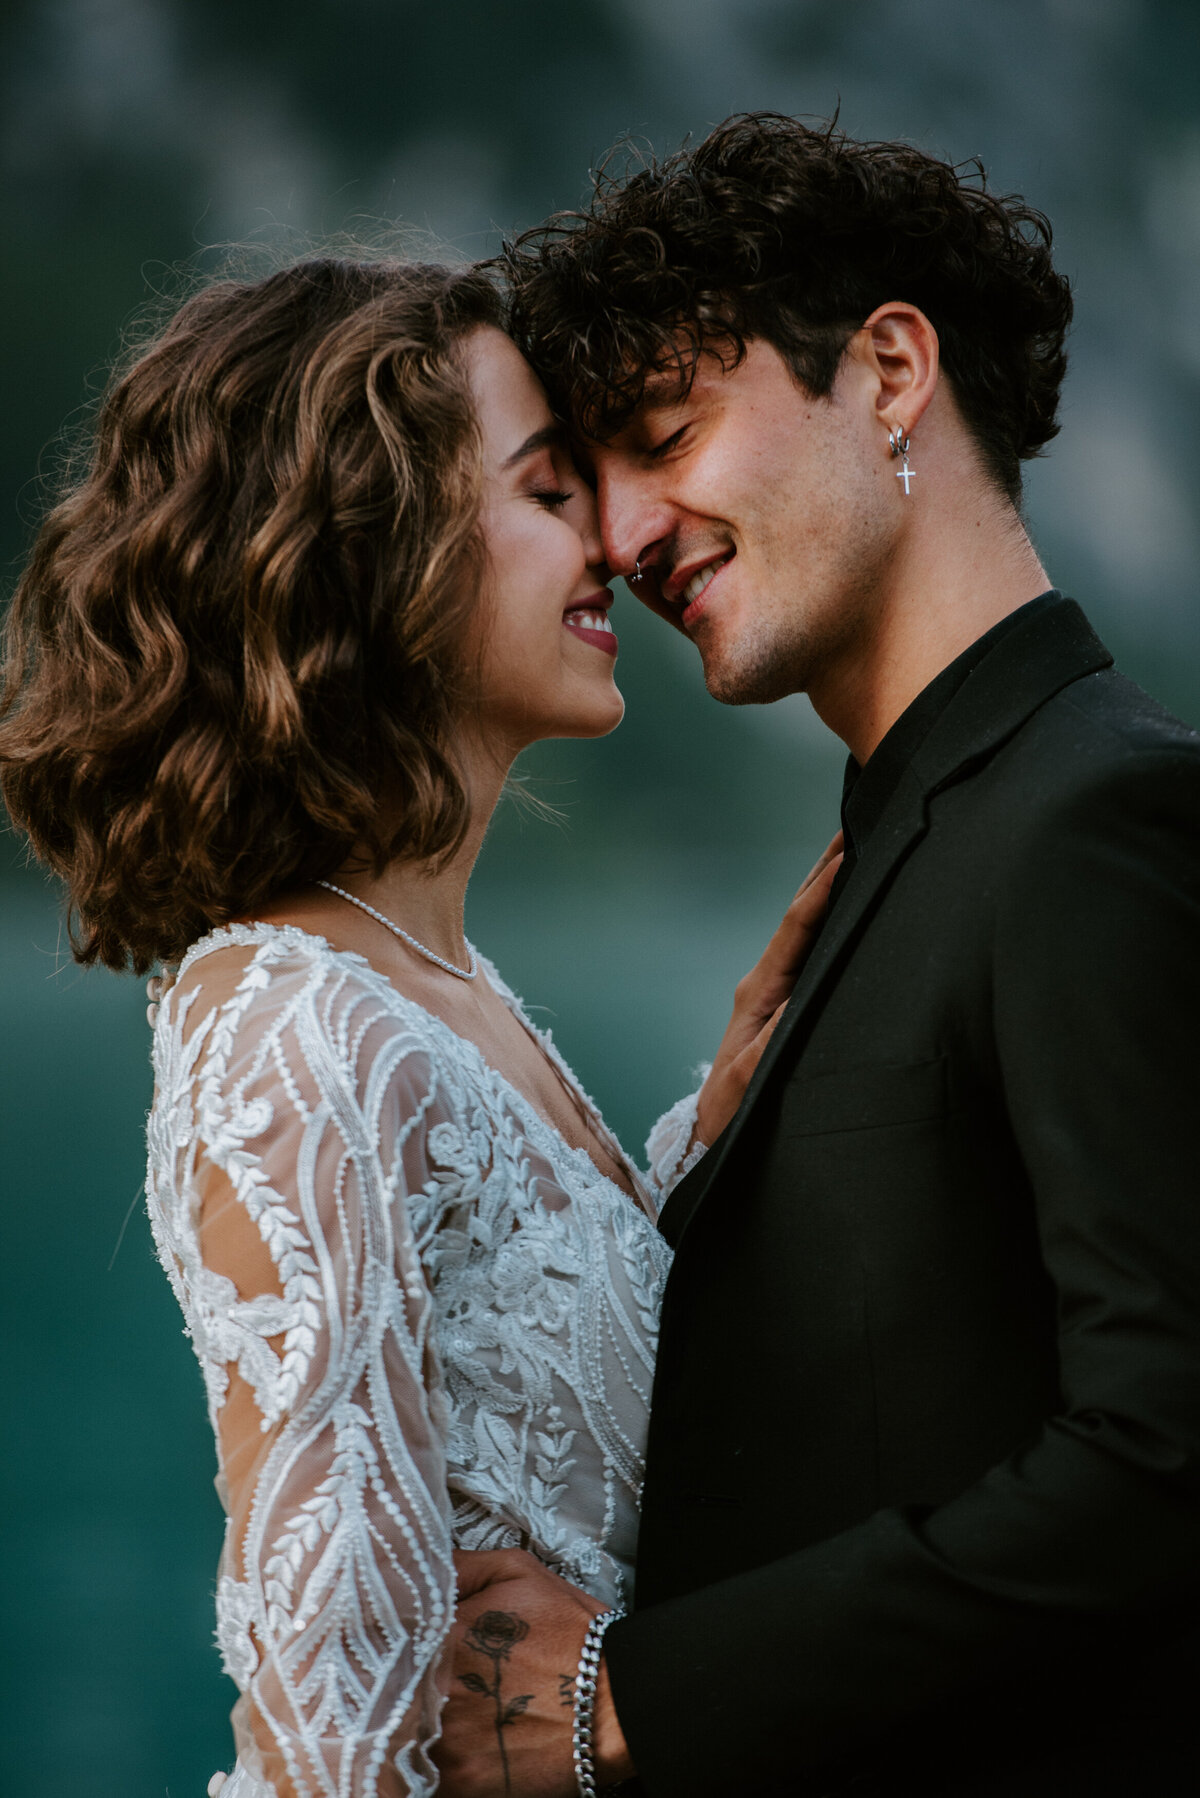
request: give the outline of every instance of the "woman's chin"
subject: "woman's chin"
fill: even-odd
[[[625,710],[625,701],[614,684],[605,695],[574,707],[564,709],[556,719],[547,719],[545,727],[536,733],[536,739],[544,740],[600,738],[609,735],[621,723]]]
[[[603,737],[615,730],[622,721],[625,711],[625,703],[622,695],[614,685],[611,689],[605,704],[591,708],[591,721],[573,733],[580,737]]]

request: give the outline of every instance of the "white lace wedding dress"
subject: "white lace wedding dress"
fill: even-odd
[[[448,1671],[441,1665],[455,1602],[451,1549],[522,1545],[604,1602],[629,1599],[658,1312],[670,1254],[653,1223],[658,1197],[685,1166],[695,1100],[683,1100],[651,1134],[651,1181],[637,1181],[639,1205],[557,1132],[474,1048],[355,956],[299,929],[258,924],[220,929],[191,948],[158,1011],[147,1192],[154,1235],[204,1374],[228,1521],[217,1590],[217,1635],[225,1667],[241,1692],[233,1713],[239,1763],[221,1798],[410,1798],[437,1790],[431,1758]],[[545,1035],[543,1045],[602,1132],[600,1117]],[[532,1031],[519,1003],[485,962],[486,976]]]

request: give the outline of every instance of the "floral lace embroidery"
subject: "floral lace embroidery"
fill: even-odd
[[[258,1445],[249,1496],[232,1508],[216,1599],[222,1663],[243,1694],[238,1791],[269,1793],[247,1770],[268,1764],[304,1798],[432,1792],[441,1692],[436,1674],[453,1609],[452,1547],[523,1545],[607,1602],[628,1601],[658,1316],[670,1253],[651,1222],[659,1191],[680,1174],[694,1123],[694,1101],[683,1101],[653,1139],[655,1168],[639,1209],[466,1042],[395,990],[365,962],[297,929],[229,926],[193,948],[161,1003],[155,1032],[156,1099],[149,1126],[148,1202],[157,1245],[203,1371],[214,1429],[220,1422],[234,1368],[255,1397]],[[217,1169],[269,1253],[279,1291],[244,1294],[203,1260],[199,1190],[206,1166]],[[250,952],[232,998],[205,1007],[203,956],[238,945]],[[490,968],[487,974],[526,1023],[518,1002]]]

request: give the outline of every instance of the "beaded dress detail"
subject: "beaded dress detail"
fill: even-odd
[[[602,1174],[464,1039],[398,991],[363,959],[297,928],[259,924],[221,928],[192,948],[158,1010],[147,1190],[152,1229],[204,1376],[228,1524],[217,1588],[217,1635],[225,1668],[241,1692],[233,1714],[240,1759],[222,1798],[415,1798],[438,1788],[431,1758],[448,1674],[440,1667],[455,1604],[452,1548],[522,1546],[606,1603],[629,1603],[657,1324],[670,1253],[653,1222],[660,1199],[684,1170],[696,1103],[685,1099],[654,1128],[649,1182],[634,1175],[639,1203]],[[484,974],[544,1047],[617,1154],[594,1105],[488,963]]]

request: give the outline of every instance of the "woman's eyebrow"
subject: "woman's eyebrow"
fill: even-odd
[[[523,460],[546,448],[566,448],[566,439],[563,425],[557,421],[553,421],[529,435],[524,441],[503,463],[502,470],[506,472]]]

